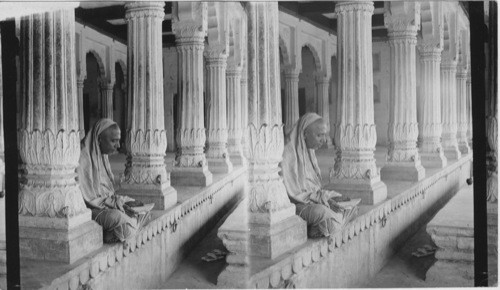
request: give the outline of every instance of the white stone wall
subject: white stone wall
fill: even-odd
[[[377,146],[387,146],[388,142],[387,131],[388,131],[389,111],[389,83],[390,55],[388,43],[384,41],[380,41],[378,42],[373,42],[372,46],[373,54],[373,83],[374,87],[373,91],[374,97],[374,118],[376,126],[377,138]]]

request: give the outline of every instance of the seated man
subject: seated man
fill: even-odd
[[[283,180],[290,200],[296,205],[296,213],[307,222],[308,228],[308,236],[312,238],[324,236],[329,236],[333,233],[341,229],[348,220],[356,213],[357,209],[356,205],[344,207],[337,203],[334,199],[342,200],[341,194],[331,191],[322,189],[320,169],[315,154],[315,150],[319,149],[325,142],[327,137],[327,126],[321,117],[314,113],[307,113],[298,120],[290,131],[286,134],[283,160],[281,163]]]
[[[115,195],[114,186],[114,176],[112,172],[108,157],[109,154],[114,154],[120,146],[120,130],[117,124],[113,121],[109,119],[102,119],[95,123],[82,142],[82,148],[77,171],[81,189],[86,205],[92,210],[92,219],[103,227],[104,235],[104,242],[108,243],[115,242],[124,241],[131,236],[142,226],[142,222],[146,220],[146,217],[136,215],[132,208],[136,206],[141,206],[142,203],[126,196]]]

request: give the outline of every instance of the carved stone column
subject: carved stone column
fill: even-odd
[[[212,182],[212,174],[208,169],[204,148],[206,139],[204,124],[203,91],[203,62],[204,40],[207,33],[207,2],[174,2],[174,8],[172,28],[176,36],[176,42],[179,60],[178,67],[179,123],[177,134],[178,150],[172,174],[172,185],[209,186]]]
[[[231,159],[234,164],[242,165],[246,165],[246,160],[243,155],[242,141],[243,131],[241,110],[242,112],[241,85],[241,67],[230,67],[226,72],[227,99],[228,133],[228,150]]]
[[[114,84],[110,83],[106,83],[101,85],[101,99],[102,103],[101,107],[102,111],[101,113],[103,118],[108,118],[113,120],[113,94]]]
[[[296,121],[297,122],[300,117],[299,115],[298,94],[299,72],[295,70],[286,70],[285,73],[285,112],[283,112],[285,115],[285,133],[289,132],[293,127]]]
[[[335,133],[335,143],[337,150],[337,155],[334,168],[330,170],[330,183],[328,187],[354,198],[361,198],[363,204],[374,204],[386,199],[387,193],[387,186],[381,181],[375,162],[374,154],[377,136],[374,121],[373,90],[371,19],[373,12],[373,2],[365,1],[361,2],[344,2],[336,4],[336,8],[338,28],[338,43],[337,47],[339,84],[338,89],[338,106]]]
[[[419,3],[395,2],[390,2],[390,12],[385,13],[385,24],[388,30],[390,53],[390,81],[389,120],[388,133],[389,145],[386,164],[381,170],[381,179],[389,179],[419,181],[425,177],[425,170],[421,164],[417,146],[418,130],[416,100],[416,56],[415,48],[417,31],[420,25]]]
[[[91,211],[86,207],[76,178],[76,174],[80,153],[80,145],[75,60],[75,27],[74,8],[71,8],[27,16],[21,19],[20,37],[21,101],[22,114],[18,132],[18,147],[21,160],[20,169],[19,216],[20,257],[41,260],[48,260],[71,263],[102,246],[102,229],[91,218]]]
[[[318,114],[321,116],[327,125],[327,130],[330,131],[330,120],[329,115],[330,117],[329,104],[329,96],[328,91],[329,93],[330,78],[326,77],[316,77],[317,98]],[[329,133],[328,133],[326,138],[327,142],[324,147],[331,148],[333,145]],[[298,103],[298,98],[297,101]]]
[[[468,125],[467,102],[467,89],[466,85],[467,77],[467,69],[460,67],[457,71],[456,77],[457,87],[456,86],[457,92],[457,137],[458,147],[462,155],[467,155],[471,153],[471,150],[468,143],[467,134]]]
[[[164,109],[162,51],[162,23],[164,15],[164,2],[130,2],[125,5],[126,12],[125,17],[128,24],[128,53],[127,64],[128,72],[127,76],[128,84],[128,122],[126,136],[127,161],[123,179],[121,185],[120,194],[128,195],[145,203],[154,201],[155,209],[163,210],[176,204],[177,200],[177,193],[170,183],[170,176],[166,169],[164,158],[167,144],[166,133],[164,126]]]
[[[457,137],[457,107],[456,84],[456,73],[457,61],[443,60],[441,64],[441,106],[443,130],[442,137],[442,144],[444,149],[444,153],[447,159],[457,159],[461,158],[461,153],[458,148]]]
[[[226,77],[227,55],[226,50],[222,47],[212,48],[208,47],[205,51],[206,61],[206,82],[207,86],[206,93],[206,99],[208,110],[207,122],[208,130],[208,146],[206,153],[209,169],[211,172],[226,173],[231,172],[233,167],[229,157],[227,146],[228,139],[227,120],[226,95]]]
[[[78,78],[77,81],[77,86],[78,108],[79,132],[80,140],[82,140],[85,136],[85,132],[84,116],[84,112],[83,91],[85,78]]]
[[[218,278],[218,286],[247,287],[248,276],[251,256],[272,259],[305,242],[307,238],[305,222],[295,214],[295,207],[289,200],[283,182],[278,173],[284,147],[283,126],[281,119],[279,55],[278,46],[278,2],[247,2],[246,7],[248,18],[248,47],[249,123],[246,129],[248,144],[247,156],[249,165],[249,177],[248,196],[228,218],[218,231],[218,235],[231,253],[226,258],[228,265]]]
[[[242,110],[241,114],[242,124],[243,133],[242,140],[241,142],[244,155],[245,156],[249,156],[244,152],[246,152],[248,143],[247,138],[246,129],[248,125],[248,88],[247,73],[247,69],[246,65],[245,65],[242,71],[241,82],[241,106]]]
[[[471,84],[471,78],[470,69],[467,76],[466,88],[467,116],[468,123],[467,126],[467,136],[469,145],[470,146],[472,151],[472,140],[473,136],[472,121],[473,120],[472,115],[472,105]]]
[[[420,83],[421,87],[421,96],[419,101],[421,110],[418,122],[422,129],[420,133],[421,139],[420,152],[422,163],[425,166],[444,168],[447,164],[447,160],[444,155],[441,143],[442,126],[441,123],[440,76],[440,65],[442,48],[436,47],[435,43],[424,43],[419,46],[421,61],[421,73],[422,79]]]

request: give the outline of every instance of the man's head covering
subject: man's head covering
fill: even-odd
[[[305,113],[294,125],[287,135],[283,158],[281,163],[283,180],[289,196],[292,201],[296,203],[309,203],[309,196],[321,189],[321,173],[317,161],[314,150],[307,148],[305,140],[305,131],[307,127],[316,121],[323,118],[315,113]]]
[[[82,141],[83,145],[80,156],[79,163],[78,173],[81,190],[85,201],[87,203],[97,198],[108,197],[114,194],[114,189],[113,185],[114,177],[112,173],[111,168],[107,154],[102,154],[99,145],[99,135],[108,128],[117,124],[113,120],[104,118],[97,121]]]

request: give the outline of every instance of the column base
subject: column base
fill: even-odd
[[[432,167],[443,168],[447,166],[447,159],[442,152],[436,152],[430,153],[424,152],[420,152],[421,164],[425,167]]]
[[[386,200],[387,196],[387,186],[378,177],[371,180],[367,179],[334,179],[328,184],[323,188],[334,190],[352,199],[358,198],[361,199],[361,204],[368,205],[373,205],[385,200]]]
[[[382,180],[390,180],[413,181],[419,181],[425,178],[425,170],[423,166],[422,166],[420,162],[387,162],[381,170],[380,175]]]
[[[252,256],[273,259],[286,252],[306,242],[307,238],[307,226],[305,221],[293,213],[286,218],[278,217],[274,218],[271,216],[267,218],[268,223],[258,223],[248,221],[250,220],[258,220],[263,221],[262,216],[252,217],[253,213],[248,213],[248,208],[247,204],[244,200],[238,207],[226,220],[222,226],[218,229],[218,235],[231,253],[236,253],[232,256],[237,259],[231,261],[228,256],[227,262],[230,264],[242,264],[245,257]],[[284,214],[289,214],[288,209],[284,209]]]
[[[454,146],[450,147],[444,148],[444,154],[445,156],[448,160],[453,159],[457,160],[461,158],[461,153],[457,146]]]
[[[171,174],[170,172],[171,181],[171,185],[176,186],[200,186],[205,187],[210,185],[213,181],[213,177],[211,172],[209,171],[207,165],[202,167],[173,167]]]
[[[71,264],[93,251],[103,246],[103,235],[102,228],[95,222],[91,220],[70,229],[43,227],[36,226],[37,221],[32,221],[33,226],[19,226],[19,238],[20,256],[23,258],[61,262]],[[34,220],[38,217],[23,217],[24,220]],[[47,218],[47,220],[61,220],[57,218]]]
[[[177,204],[177,191],[173,187],[168,185],[164,186],[165,185],[160,186],[156,185],[153,186],[148,184],[136,184],[130,185],[126,184],[122,184],[121,188],[118,192],[118,194],[127,196],[142,202],[145,204],[150,203],[154,203],[154,210],[165,210]]]
[[[229,158],[207,158],[208,167],[211,173],[228,173],[232,171],[233,167],[233,166]]]

